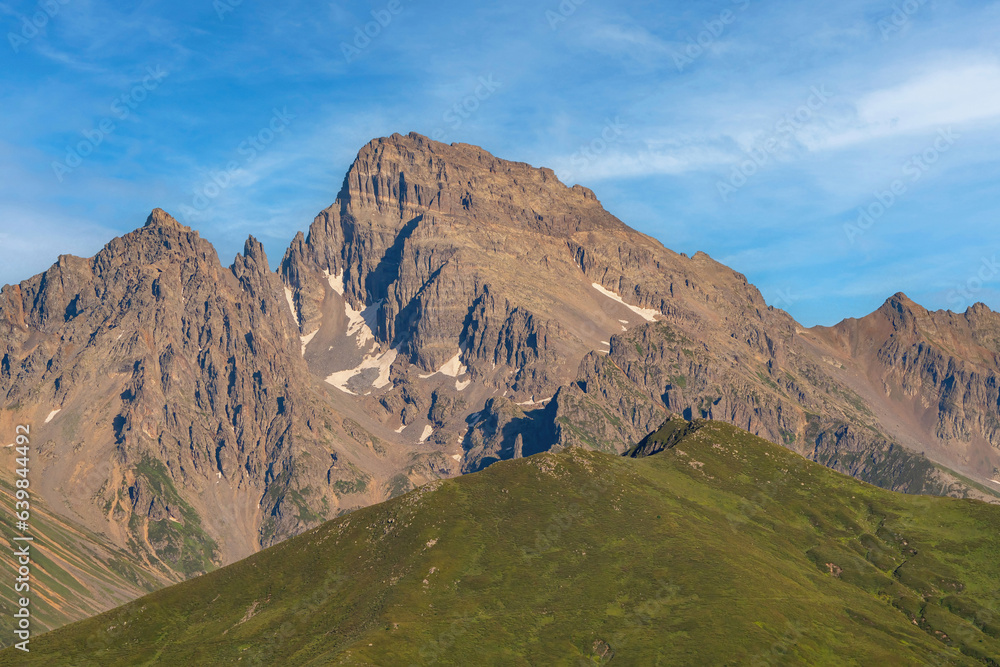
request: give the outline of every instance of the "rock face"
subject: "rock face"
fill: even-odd
[[[293,291],[303,336],[320,332],[346,310],[370,313],[371,338],[381,351],[392,349],[417,373],[468,377],[495,389],[509,389],[522,398],[538,394],[575,370],[564,366],[596,346],[602,337],[620,329],[618,322],[596,307],[601,296],[579,278],[580,270],[566,243],[591,232],[626,234],[625,226],[603,210],[590,191],[564,188],[551,171],[500,160],[472,146],[447,146],[413,135],[374,141],[362,150],[351,168],[337,202],[315,220],[307,237],[296,237],[282,264],[282,274]],[[543,285],[529,275],[558,281]]]
[[[452,445],[446,453],[463,459],[463,470],[477,470],[501,450],[513,452],[515,435],[501,445],[465,420],[499,395],[532,412],[553,398],[559,388],[574,381],[582,359],[595,350],[607,350],[617,335],[659,320],[700,330],[718,326],[721,312],[731,317],[729,328],[749,337],[750,349],[767,351],[774,343],[760,332],[765,326],[773,336],[791,336],[795,325],[784,313],[768,310],[759,293],[741,276],[701,255],[689,260],[634,231],[606,212],[589,189],[562,185],[551,171],[500,160],[474,146],[440,144],[416,135],[395,136],[366,145],[351,168],[336,203],[318,217],[306,235],[295,238],[280,271],[291,292],[310,369],[339,390],[362,396],[357,400],[388,429],[431,430],[434,443]],[[644,420],[633,424],[642,435],[661,418],[665,405],[645,408]],[[415,414],[430,404],[455,406],[446,418]],[[342,345],[344,321],[360,323],[355,345]],[[533,425],[521,438],[529,450],[546,447]],[[471,436],[477,433],[495,444],[484,447]],[[754,308],[753,321],[743,313]]]
[[[514,453],[575,444],[623,452],[661,423],[668,412],[727,421],[872,483],[910,492],[968,493],[955,477],[935,468],[921,452],[986,484],[997,462],[997,435],[982,427],[996,418],[995,378],[970,369],[963,375],[935,373],[940,386],[953,397],[960,386],[980,412],[943,418],[952,430],[928,428],[889,409],[881,383],[900,372],[912,402],[941,405],[939,390],[912,389],[923,368],[963,364],[971,346],[950,341],[959,358],[926,340],[922,355],[945,355],[914,363],[916,349],[901,350],[898,335],[888,341],[890,324],[852,335],[868,342],[878,335],[877,359],[844,344],[850,328],[803,330],[785,312],[770,308],[746,278],[700,253],[691,258],[673,253],[609,215],[587,188],[563,186],[550,171],[500,160],[474,146],[440,144],[416,135],[395,135],[366,145],[352,166],[338,198],[288,250],[281,270],[300,318],[306,359],[317,376],[361,396],[356,400],[387,429],[406,428],[471,472]],[[370,327],[361,356],[331,350],[329,333],[360,312]],[[994,357],[998,344],[972,328],[937,324],[962,340],[976,336],[975,364]],[[430,405],[449,405],[449,413],[421,414]],[[980,320],[996,316],[978,307]]]
[[[964,314],[929,313],[899,294],[875,314],[830,328],[802,329],[785,312],[769,307],[746,278],[701,253],[689,258],[672,252],[606,213],[590,189],[562,185],[552,171],[501,160],[474,146],[436,143],[416,134],[374,140],[360,151],[334,204],[293,240],[275,274],[254,238],[228,269],[222,266],[210,244],[157,209],[142,228],[113,241],[93,259],[62,257],[48,272],[0,291],[0,427],[30,420],[38,434],[37,485],[51,508],[136,553],[165,577],[182,577],[237,559],[344,511],[385,499],[432,479],[479,470],[495,461],[573,445],[624,453],[672,415],[727,421],[864,480],[903,491],[983,496],[932,460],[988,486],[1000,463],[997,366],[1000,349],[1000,316],[979,305]]]
[[[262,246],[252,237],[229,270],[222,267],[211,245],[158,209],[141,229],[115,240],[91,260],[63,257],[46,273],[0,292],[0,395],[9,421],[33,422],[40,437],[34,482],[52,506],[144,557],[151,567],[185,577],[246,555],[301,530],[338,504],[336,496],[324,481],[331,458],[332,413],[313,389],[306,367],[294,349],[298,341],[279,278],[270,270]]]
[[[889,435],[902,444],[928,453],[933,458],[981,480],[1000,479],[997,473],[1000,432],[1000,316],[981,303],[959,314],[946,311],[929,312],[900,293],[890,298],[878,311],[860,320],[850,319],[830,329],[817,328],[814,332],[818,340],[827,344],[850,372],[844,375],[846,383],[861,394]]]

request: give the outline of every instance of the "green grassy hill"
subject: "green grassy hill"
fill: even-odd
[[[426,486],[388,502],[354,512],[236,564],[152,594],[123,607],[35,638],[30,655],[0,652],[0,664],[343,665],[662,665],[666,664],[1000,665],[1000,508],[975,501],[898,495],[850,479],[730,426],[704,421],[681,431],[671,424],[660,437],[669,448],[649,457],[629,458],[576,449],[497,464],[480,473]]]
[[[176,582],[164,573],[158,578],[149,572],[148,564],[136,555],[114,547],[106,537],[92,533],[79,525],[50,511],[38,498],[31,498],[30,534],[35,538],[31,545],[31,606],[33,630],[37,632],[56,628],[118,606],[129,600]],[[15,643],[13,614],[18,608],[16,601],[22,596],[14,587],[18,567],[13,546],[0,550],[0,572],[9,578],[0,588],[0,647]],[[9,480],[0,478],[0,539],[4,544],[17,546],[13,538],[24,533],[15,529],[15,487]]]

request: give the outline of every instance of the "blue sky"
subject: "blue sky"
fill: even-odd
[[[867,314],[898,290],[929,307],[963,310],[976,301],[1000,308],[1000,3],[923,0],[821,3],[750,0],[699,2],[581,1],[467,3],[412,0],[324,3],[215,0],[156,2],[76,0],[0,1],[0,175],[0,284],[18,281],[45,269],[62,253],[90,256],[107,241],[142,224],[151,208],[161,206],[213,242],[227,265],[250,233],[261,239],[276,263],[293,235],[333,201],[354,154],[373,137],[410,131],[483,146],[500,157],[553,167],[565,182],[589,185],[613,214],[680,253],[702,250],[747,275],[771,302],[809,326]]]

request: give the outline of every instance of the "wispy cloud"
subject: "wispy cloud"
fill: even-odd
[[[994,61],[976,62],[978,54],[965,54],[951,58],[956,61],[948,65],[937,65],[931,70],[918,73],[905,82],[865,94],[855,102],[857,125],[849,130],[809,144],[811,150],[839,149],[861,143],[903,135],[922,133],[949,126],[964,126],[975,123],[1000,124],[1000,64]]]

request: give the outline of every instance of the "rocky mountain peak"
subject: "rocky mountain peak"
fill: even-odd
[[[158,227],[172,229],[190,233],[192,230],[180,223],[168,213],[160,208],[154,208],[147,218],[144,227]]]
[[[989,306],[982,302],[978,302],[967,308],[966,313],[967,317],[974,318],[980,318],[989,317],[996,314]]]
[[[265,267],[269,264],[263,244],[251,234],[245,243],[243,253],[242,253],[245,258],[253,260],[260,265]]]
[[[928,311],[900,291],[889,298],[877,312],[889,321],[896,331],[915,329],[917,319],[927,315]]]
[[[478,147],[460,143],[444,144],[415,133],[375,139],[360,151],[348,174],[339,198],[343,212],[356,216],[361,211],[387,214],[398,212],[402,225],[416,215],[443,215],[460,216],[482,225],[498,225],[535,230],[566,237],[581,229],[620,228],[622,223],[603,210],[593,192],[581,186],[570,188],[561,183],[552,170],[501,159]]]
[[[180,223],[163,209],[157,208],[151,212],[143,226],[110,241],[92,260],[98,273],[105,272],[112,267],[124,267],[129,271],[144,271],[148,266],[164,261],[170,262],[188,260],[204,262],[213,267],[218,263],[218,256],[213,246],[196,231]]]
[[[924,308],[911,299],[904,292],[897,292],[886,300],[886,304],[897,309],[907,309],[911,310]]]

